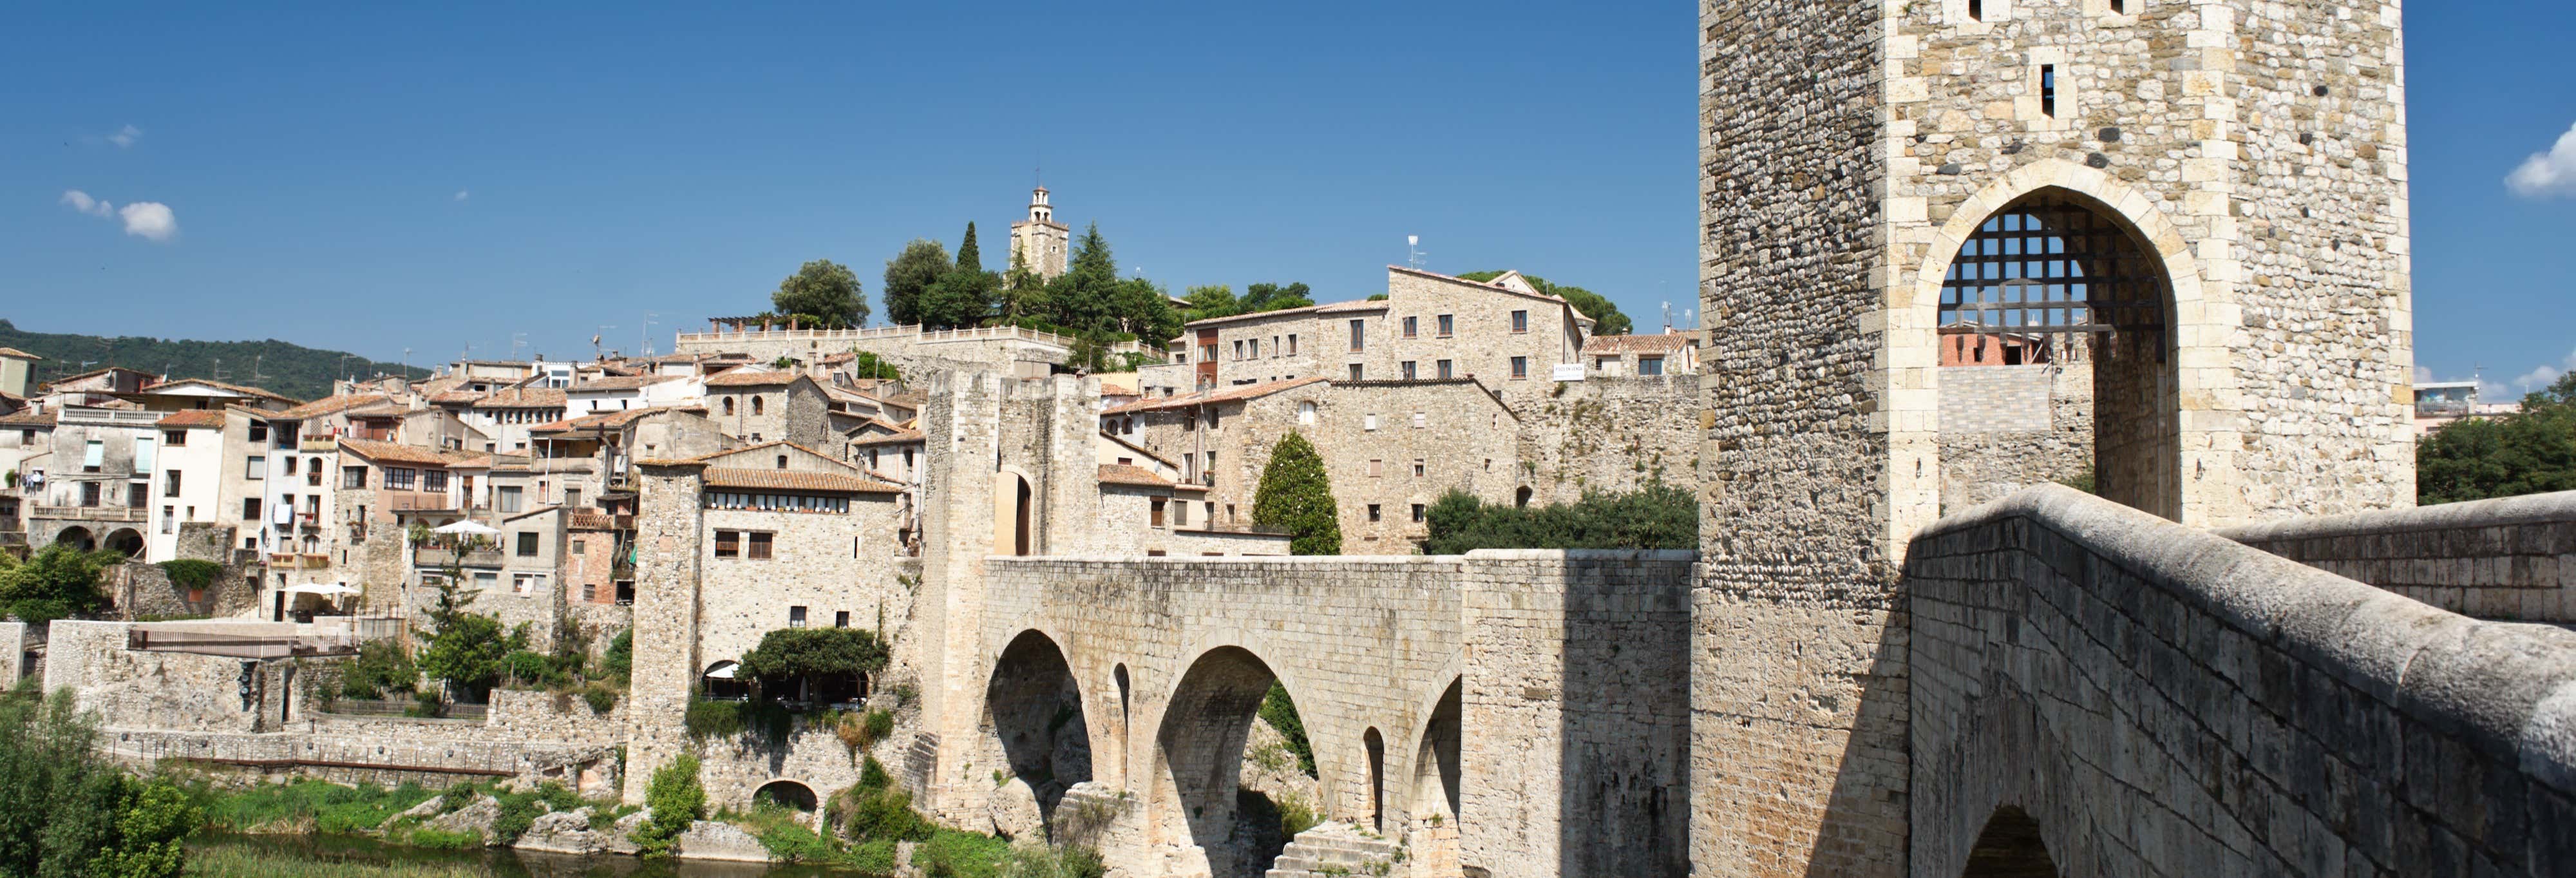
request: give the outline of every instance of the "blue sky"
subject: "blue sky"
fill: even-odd
[[[762,311],[777,280],[807,258],[852,264],[873,295],[884,260],[917,235],[954,243],[970,219],[996,254],[1040,163],[1063,220],[1099,223],[1122,263],[1170,286],[1305,281],[1332,299],[1373,294],[1416,233],[1434,271],[1513,267],[1608,294],[1651,332],[1663,302],[1696,309],[1695,4],[1015,4],[986,2],[738,10],[449,4],[432,10],[64,5],[13,9],[0,42],[0,266],[0,314],[25,329],[220,339],[269,337],[420,362],[508,354],[514,333],[552,356],[587,356],[590,334],[632,352],[649,310],[656,347],[708,316]],[[2418,360],[2439,379],[2484,372],[2504,386],[2540,368],[2576,368],[2576,141],[2516,196],[2505,177],[2576,125],[2576,65],[2560,44],[2576,27],[2576,6],[2491,1],[2470,12],[2420,4],[2408,22]]]

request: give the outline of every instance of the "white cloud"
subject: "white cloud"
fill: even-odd
[[[468,200],[470,196],[470,192],[466,190],[459,190],[453,195],[453,200],[459,202],[463,202]]]
[[[155,202],[135,202],[118,209],[118,214],[123,220],[125,233],[158,242],[166,242],[176,234],[178,230],[173,211],[166,205]]]
[[[2568,132],[2562,135],[2547,153],[2533,154],[2506,178],[2507,186],[2514,194],[2526,198],[2576,197],[2576,126],[2571,126]]]
[[[107,140],[121,148],[129,148],[140,139],[143,132],[133,124],[126,124],[117,132],[108,136]]]
[[[111,214],[112,208],[109,203],[95,199],[81,190],[66,190],[59,200],[59,203],[74,207],[76,211],[94,216],[105,217]]]
[[[2418,385],[2434,382],[2432,369],[2426,366],[2418,365],[2413,368],[2413,382]]]

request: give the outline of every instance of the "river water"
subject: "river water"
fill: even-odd
[[[201,832],[189,845],[194,850],[238,849],[320,863],[383,864],[431,864],[466,867],[495,878],[861,878],[869,873],[843,868],[803,865],[780,865],[663,859],[650,861],[625,855],[573,855],[524,852],[503,848],[454,851],[387,845],[374,838],[330,835],[240,835]]]

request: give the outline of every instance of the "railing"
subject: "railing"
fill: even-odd
[[[384,492],[379,495],[387,510],[401,512],[454,512],[461,508],[461,502],[442,495],[422,493],[406,493]]]
[[[1069,347],[1074,339],[1053,333],[1013,326],[987,327],[926,331],[917,325],[894,326],[836,330],[771,328],[677,334],[678,342],[755,341],[851,341],[878,338],[909,338],[922,343],[1015,339]]]
[[[31,507],[30,518],[47,518],[110,522],[122,522],[141,523],[148,520],[148,510],[138,507],[92,506],[48,506],[38,505]]]
[[[336,450],[337,441],[335,436],[329,436],[315,437],[308,436],[299,438],[298,445],[298,450],[302,452],[328,452]]]
[[[309,623],[281,622],[246,622],[226,620],[134,624],[127,630],[127,650],[173,652],[253,658],[354,654],[361,643],[392,638],[401,631],[402,621],[391,617],[322,616]]]
[[[301,567],[307,569],[320,569],[329,566],[329,556],[325,553],[303,553],[299,555]]]
[[[467,567],[501,567],[504,560],[503,553],[498,548],[464,550],[436,547],[421,547],[415,551],[414,566],[432,568],[452,566]]]
[[[300,555],[290,552],[268,553],[267,564],[272,567],[297,567],[300,562]]]
[[[164,411],[152,411],[125,409],[107,409],[85,406],[66,406],[59,412],[58,421],[65,424],[102,424],[118,426],[148,426],[153,425],[171,413]]]

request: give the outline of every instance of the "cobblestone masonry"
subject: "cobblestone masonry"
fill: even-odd
[[[2576,622],[2576,492],[2557,493],[2243,526],[2217,531],[2220,536],[2457,613],[2480,619],[2564,624]]]
[[[2006,805],[2030,814],[2060,875],[2561,875],[2576,852],[2576,706],[2576,636],[2555,628],[2478,622],[2062,488],[2039,488],[1925,531],[1908,557],[1911,611],[1912,875],[1958,876],[1989,817]]]
[[[1653,480],[1697,490],[1701,450],[1697,423],[1699,386],[1695,375],[1595,377],[1579,382],[1552,382],[1550,391],[1517,400],[1512,409],[1519,419],[1517,466],[1524,471],[1520,481],[1533,489],[1532,504],[1574,502],[1587,490],[1627,491]]]

